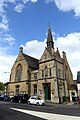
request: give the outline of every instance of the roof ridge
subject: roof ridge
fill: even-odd
[[[31,56],[24,53],[22,54],[26,56],[27,56],[36,60],[40,60],[36,58]]]

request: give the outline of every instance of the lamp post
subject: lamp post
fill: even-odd
[[[7,95],[8,93],[7,94],[8,88],[9,81],[8,83],[7,81],[4,85],[4,94]],[[10,74],[10,72],[3,72],[6,74]]]
[[[11,73],[9,72],[3,72],[6,73]]]

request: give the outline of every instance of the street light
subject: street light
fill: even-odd
[[[11,73],[9,72],[3,72],[6,73]]]
[[[4,89],[4,94],[7,95],[8,93],[7,94],[8,86],[9,82],[7,82],[3,85],[5,86]],[[10,72],[3,72],[6,74],[10,74]]]

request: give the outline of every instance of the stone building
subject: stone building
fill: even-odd
[[[80,96],[80,71],[78,71],[77,74],[77,83],[78,93],[79,98]]]
[[[64,99],[69,97],[70,99],[70,93],[71,91],[69,86],[73,83],[73,76],[69,65],[67,60],[66,53],[64,52],[62,52],[62,58],[61,56],[57,47],[56,52],[54,46],[54,42],[53,40],[50,25],[48,28],[47,43],[46,41],[47,46],[44,51],[39,61],[38,59],[37,59],[23,53],[23,49],[21,46],[19,53],[15,62],[11,70],[10,81],[9,80],[8,90],[8,94],[9,96],[13,96],[16,94],[23,94],[27,93],[29,96],[33,95],[37,95],[44,98],[45,100],[49,100],[55,103],[61,103],[65,100]]]

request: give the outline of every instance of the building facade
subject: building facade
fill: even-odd
[[[67,59],[66,54],[63,50],[62,54],[62,58],[61,56],[57,47],[56,52],[54,46],[54,42],[53,40],[50,26],[49,25],[48,30],[47,40],[46,42],[47,46],[44,51],[42,55],[40,60],[37,59],[23,53],[23,49],[21,46],[19,53],[13,66],[11,70],[10,81],[9,79],[8,90],[8,94],[9,96],[13,96],[17,94],[23,94],[27,93],[29,96],[34,95],[39,95],[37,96],[42,97],[46,100],[49,100],[53,102],[54,103],[61,103],[63,102],[65,98],[70,98],[71,92],[69,85],[73,83],[73,76],[69,65]]]
[[[77,81],[78,93],[79,98],[80,96],[80,71],[78,71],[77,74]]]

